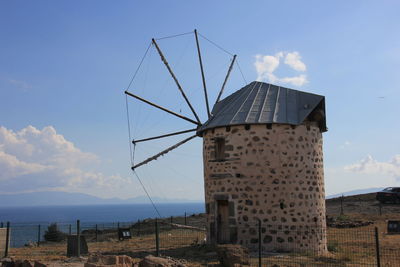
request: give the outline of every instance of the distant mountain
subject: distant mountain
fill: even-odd
[[[117,204],[130,204],[149,203],[147,196],[140,196],[127,199],[113,198],[102,198],[82,193],[56,192],[48,191],[46,192],[39,192],[15,194],[0,194],[0,207],[13,206],[47,206],[70,205],[84,205]],[[354,190],[337,194],[330,195],[325,198],[329,199],[339,197],[342,195],[348,196],[371,193],[382,190],[384,188],[370,188],[366,189]],[[153,201],[157,203],[177,203],[200,202],[202,201],[183,199],[169,199],[156,197],[152,197]]]
[[[350,196],[364,194],[372,193],[380,191],[384,189],[386,187],[382,187],[380,188],[371,188],[355,190],[345,192],[337,194],[333,194],[333,195],[326,196],[326,199],[336,198],[342,196]]]
[[[106,199],[82,193],[56,192],[48,191],[50,192],[35,192],[31,193],[9,194],[0,194],[0,206],[43,206],[66,205],[88,205],[111,204],[130,204],[149,203],[147,196],[140,196],[128,199],[112,198]],[[184,199],[168,199],[156,197],[152,197],[153,201],[157,203],[176,203],[201,202],[197,201]]]

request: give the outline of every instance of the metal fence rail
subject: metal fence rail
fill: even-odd
[[[237,241],[249,250],[251,266],[279,267],[322,266],[334,267],[357,266],[391,267],[400,266],[400,235],[388,235],[385,230],[370,226],[340,229],[336,228],[320,229],[286,229],[279,226],[263,225],[259,221],[236,227],[237,234],[246,233],[253,237],[244,242]],[[215,246],[207,244],[206,237],[206,232],[199,223],[191,225],[190,220],[165,218],[156,220],[150,219],[142,221],[119,223],[81,223],[79,234],[85,237],[90,253],[123,254],[138,258],[142,257],[150,253],[156,255],[168,256],[190,260],[205,266],[218,263],[218,259]],[[45,237],[51,223],[31,224],[10,224],[9,228],[9,238],[8,256],[23,259],[40,259],[44,257],[48,260],[58,260],[66,258],[66,244],[65,235],[77,235],[77,224],[57,223],[57,229],[64,237],[60,242],[45,241]],[[305,246],[306,240],[315,238],[324,240],[325,247],[321,251],[321,246]],[[119,240],[118,229],[128,229],[131,235],[131,239]],[[226,235],[231,234],[230,229],[226,229]]]

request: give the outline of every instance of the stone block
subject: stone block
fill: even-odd
[[[249,254],[248,249],[243,247],[239,245],[227,244],[223,245],[218,245],[217,248],[217,254],[221,265],[225,267],[232,267],[237,266],[248,265],[250,264],[249,259]]]
[[[34,261],[34,267],[46,267],[46,265],[38,261]]]
[[[130,267],[134,266],[134,263],[132,258],[128,256],[124,255],[91,255],[88,259],[88,260],[84,265],[84,267],[112,267],[110,266],[117,267]]]
[[[78,255],[77,240],[78,240],[77,235],[69,235],[67,238],[67,256],[69,257],[76,256]],[[83,255],[88,254],[88,248],[87,243],[85,237],[81,235],[80,238],[80,254]]]
[[[171,258],[167,258],[157,257],[151,255],[147,255],[143,260],[139,262],[139,267],[186,267],[186,265],[178,261]]]

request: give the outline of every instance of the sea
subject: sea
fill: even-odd
[[[104,205],[61,206],[45,206],[23,207],[0,207],[0,226],[6,227],[6,222],[10,223],[11,234],[10,243],[10,247],[20,247],[33,242],[33,243],[43,239],[44,232],[51,223],[57,223],[59,230],[68,233],[75,233],[78,219],[80,223],[81,230],[92,229],[97,225],[101,229],[113,228],[127,226],[137,222],[148,218],[165,217],[188,216],[205,212],[205,207],[204,203],[164,203],[156,205],[156,209],[150,204],[126,204]]]

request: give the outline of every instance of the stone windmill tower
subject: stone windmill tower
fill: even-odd
[[[157,50],[163,62],[193,114],[193,119],[168,109],[127,91],[124,94],[193,124],[195,128],[132,141],[134,146],[141,142],[194,132],[195,134],[143,161],[135,164],[132,159],[132,169],[137,176],[135,169],[152,161],[196,137],[203,137],[204,182],[207,224],[207,241],[211,243],[236,243],[248,246],[257,245],[260,240],[265,250],[311,250],[321,253],[326,251],[326,232],[322,137],[322,133],[327,131],[325,116],[325,100],[323,96],[299,91],[261,82],[252,82],[224,99],[220,99],[236,58],[233,57],[226,76],[212,110],[210,110],[197,32],[195,29],[195,34],[208,118],[206,122],[202,123],[154,38],[151,43]],[[261,237],[256,229],[257,225],[261,225]]]
[[[322,135],[327,130],[325,116],[325,101],[323,96],[307,93],[260,82],[252,82],[216,104],[212,111],[213,116],[198,129],[197,134],[203,137],[203,151],[208,240],[219,243],[236,243],[247,245],[258,242],[257,221],[262,220],[262,242],[266,249],[275,250],[312,250],[322,252],[326,250],[326,233]]]

